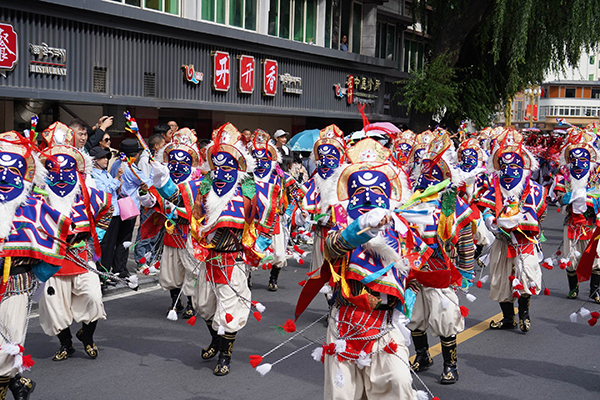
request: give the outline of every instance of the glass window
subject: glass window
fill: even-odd
[[[339,49],[340,33],[340,20],[341,8],[339,4],[339,0],[337,0],[337,5],[338,6],[334,5],[332,11],[333,15],[332,16],[332,30],[331,49]]]
[[[294,34],[293,39],[296,41],[303,41],[304,29],[304,1],[299,0],[295,0],[294,5]]]
[[[136,6],[141,6],[141,0],[125,0],[125,4]]]
[[[244,29],[256,31],[256,26],[257,0],[245,0],[245,7],[244,16],[245,14],[244,23]]]
[[[243,0],[229,0],[229,25],[239,27],[243,27],[242,22]]]
[[[565,91],[565,98],[574,98],[576,95],[576,89],[574,88],[566,88]]]
[[[404,40],[404,60],[403,70],[404,72],[408,72],[410,71],[409,67],[410,63],[410,41],[408,40]]]
[[[591,98],[596,99],[600,98],[600,88],[592,88],[591,91]]]
[[[290,35],[290,29],[289,31],[290,24],[291,0],[280,0],[279,27],[279,37],[289,39]]]
[[[162,11],[162,0],[146,0],[145,3],[145,7],[150,9]]]
[[[332,16],[332,0],[326,0],[326,6],[325,27],[325,38],[324,36],[325,43],[325,47],[330,49],[331,45],[331,32],[332,26],[331,22]]]
[[[177,15],[179,14],[179,0],[165,0],[165,8],[164,12],[172,14]]]
[[[226,1],[228,0],[216,0],[216,22],[221,24],[225,24],[226,6]]]
[[[388,60],[393,60],[394,58],[395,40],[396,33],[395,26],[393,25],[388,24],[387,26],[386,45],[386,53],[385,58]]]
[[[306,0],[306,23],[305,42],[310,43],[316,43],[316,29],[317,7],[317,0]]]
[[[268,34],[272,36],[277,36],[278,21],[278,17],[279,1],[277,0],[270,0],[270,3],[268,17],[269,24],[268,29]]]
[[[352,48],[352,52],[356,53],[360,53],[361,49],[361,39],[362,35],[361,31],[362,25],[362,4],[358,3],[353,4],[352,29],[352,40],[351,44]]]
[[[341,0],[341,25],[340,38],[346,35],[348,39],[348,43],[349,51],[351,51],[352,47],[351,37],[349,33],[350,33],[350,25],[352,5],[352,0]]]
[[[589,79],[588,77],[589,81],[593,81],[594,79],[594,74],[589,74]]]
[[[202,0],[201,11],[201,18],[204,20],[210,21],[214,21],[215,17],[215,1],[213,0]]]
[[[589,60],[589,64],[592,65],[596,64],[595,63],[595,56],[591,55],[593,56],[590,56]]]

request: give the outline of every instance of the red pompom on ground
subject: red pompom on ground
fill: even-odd
[[[550,292],[548,288],[545,288],[544,291],[544,295],[549,296],[550,294]]]
[[[591,326],[595,326],[598,320],[597,318],[590,318],[592,319],[588,320],[588,324]]]
[[[305,262],[301,257],[298,261],[299,265],[304,265]]]
[[[468,308],[464,306],[460,306],[460,310],[462,317],[466,318],[469,314],[469,310]]]
[[[600,313],[598,312],[593,312],[590,314],[592,318],[596,318],[596,319],[600,318]]]
[[[147,260],[146,261],[146,257],[142,257],[138,262],[140,264],[145,264]]]
[[[476,287],[481,288],[482,288],[482,283],[481,281],[477,281],[476,283]]]
[[[262,362],[263,358],[262,356],[258,355],[250,355],[249,357],[249,361],[252,367],[255,368]]]
[[[258,321],[260,321],[262,317],[262,314],[260,312],[256,311],[253,314],[254,318]]]
[[[191,325],[189,326],[194,326],[196,322],[197,318],[195,315],[193,316],[187,320],[187,324]]]
[[[296,331],[296,326],[293,320],[292,319],[288,319],[283,326],[284,331],[291,333]]]

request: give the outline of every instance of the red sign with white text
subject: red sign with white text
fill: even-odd
[[[239,73],[238,80],[239,84],[238,89],[240,93],[252,94],[254,90],[255,64],[255,60],[253,56],[243,55],[239,57]]]
[[[212,53],[213,59],[213,70],[212,85],[214,90],[219,91],[228,91],[230,86],[230,55],[226,52],[216,51]]]
[[[275,96],[276,92],[277,92],[278,64],[276,60],[265,59],[263,62],[263,86],[262,90],[264,95],[269,96]]]
[[[16,66],[18,59],[17,34],[12,25],[5,23],[0,23],[0,74],[6,71],[12,71]]]

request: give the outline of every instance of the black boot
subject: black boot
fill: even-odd
[[[182,314],[182,316],[184,319],[188,319],[195,315],[195,310],[192,304],[192,298],[189,296],[187,296],[188,302],[187,300],[187,304]]]
[[[411,332],[411,334],[416,352],[415,358],[411,365],[412,370],[416,372],[420,372],[425,370],[429,368],[429,366],[433,365],[433,361],[429,353],[429,348],[428,344],[427,333],[423,331],[416,330]]]
[[[93,337],[97,324],[97,320],[88,324],[83,323],[81,329],[77,332],[76,337],[84,344],[84,348],[86,353],[89,357],[93,359],[97,358],[98,354],[98,349],[94,342]]]
[[[452,384],[457,382],[459,378],[459,374],[457,368],[457,346],[456,335],[452,336],[446,337],[440,337],[443,359],[444,361],[443,372],[440,379],[440,384]]]
[[[219,356],[217,366],[215,367],[214,374],[218,376],[222,376],[227,375],[230,371],[230,365],[232,352],[237,332],[232,333],[226,333],[220,337],[219,344]]]
[[[18,373],[14,378],[10,379],[9,388],[13,395],[15,400],[28,400],[31,393],[34,391],[36,384],[35,382],[28,378],[23,377]]]
[[[210,332],[212,338],[211,342],[207,348],[203,349],[201,355],[202,359],[207,360],[212,358],[216,356],[219,350],[220,337],[217,333],[217,331],[212,328],[212,321],[206,321],[207,326]]]
[[[176,308],[175,309],[177,313],[181,312],[184,308],[179,295],[180,291],[180,289],[170,289],[170,294],[172,302],[169,311],[174,308]],[[178,299],[179,296],[179,301]]]
[[[529,332],[531,325],[529,314],[529,308],[531,296],[529,295],[521,295],[518,300],[519,327],[522,332]]]
[[[279,274],[282,268],[272,267],[270,275],[269,283],[268,288],[269,291],[277,291],[278,289],[277,282]]]
[[[516,325],[513,302],[503,302],[499,303],[503,313],[503,318],[498,321],[490,321],[490,329],[500,330],[511,329],[515,329]]]
[[[0,400],[5,400],[8,389],[10,378],[7,376],[0,376]]]
[[[576,271],[567,271],[568,282],[569,286],[569,292],[567,296],[567,298],[571,299],[575,299],[578,297],[579,289],[579,285]]]
[[[67,328],[61,331],[57,336],[59,339],[61,345],[59,351],[53,356],[52,361],[61,361],[65,360],[69,357],[74,354],[75,350],[72,341],[72,337],[69,326]]]
[[[600,282],[600,272],[598,271],[592,271],[590,283],[590,293],[589,297],[595,301],[596,303],[600,304],[600,294],[599,290]]]

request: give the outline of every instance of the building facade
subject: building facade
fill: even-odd
[[[365,112],[371,121],[390,121],[397,124],[408,123],[407,111],[396,104],[396,82],[408,76],[405,57],[412,57],[409,66],[416,67],[420,64],[418,50],[405,52],[404,46],[413,19],[407,15],[406,2],[334,0],[99,0],[82,2],[76,0],[0,1],[0,122],[2,130],[25,129],[32,114],[39,114],[41,129],[57,119],[66,122],[77,116],[92,124],[102,115],[114,115],[116,122],[110,133],[118,138],[124,130],[123,111],[127,109],[135,116],[145,137],[156,123],[174,120],[182,127],[195,128],[200,137],[209,137],[211,130],[226,122],[232,122],[239,128],[274,130],[281,128],[292,133],[336,123],[345,131],[361,129],[362,121],[357,105],[365,105]]]

